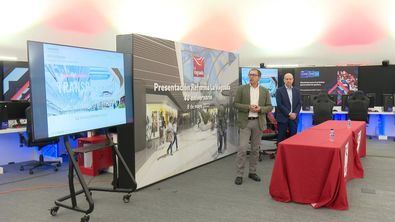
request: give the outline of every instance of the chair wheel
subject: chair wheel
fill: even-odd
[[[131,195],[129,194],[125,195],[123,197],[123,202],[125,203],[129,203],[130,201],[130,199]]]
[[[57,172],[58,170],[58,168],[54,168],[54,171]]]
[[[29,170],[29,174],[31,175],[34,174],[33,170]]]
[[[50,215],[55,216],[57,215],[57,211],[59,210],[59,207],[57,206],[53,207],[50,209]]]
[[[81,222],[88,222],[90,218],[90,216],[89,215],[85,215],[81,218]]]

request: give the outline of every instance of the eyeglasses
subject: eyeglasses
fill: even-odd
[[[250,74],[252,73],[248,74],[248,76],[259,76],[259,74]]]

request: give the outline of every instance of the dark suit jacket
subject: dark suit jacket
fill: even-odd
[[[284,86],[277,88],[276,95],[276,100],[277,104],[276,111],[276,121],[284,123],[289,121],[289,114],[291,111],[291,104],[289,100],[288,94],[286,89],[285,86]],[[297,118],[301,108],[301,97],[299,89],[298,89],[294,87],[292,89],[292,112],[297,114]]]
[[[250,101],[250,84],[244,85],[238,87],[235,98],[234,103],[235,109],[236,107],[238,111],[238,115],[237,124],[239,128],[245,128],[248,122],[248,118]],[[259,126],[261,130],[266,129],[266,113],[270,112],[273,108],[271,104],[271,100],[269,91],[266,88],[259,86],[259,97],[258,104],[261,109],[258,114]]]

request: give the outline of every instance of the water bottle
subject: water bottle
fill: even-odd
[[[347,121],[347,128],[351,128],[351,120],[349,118]]]
[[[334,142],[335,133],[334,129],[330,129],[330,133],[329,138],[330,142]]]

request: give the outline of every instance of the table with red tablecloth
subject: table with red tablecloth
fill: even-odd
[[[357,165],[359,158],[355,143],[354,135],[350,129],[340,127],[335,129],[335,137],[332,143],[329,139],[329,129],[311,128],[300,133],[279,143],[277,153],[270,184],[270,194],[274,200],[285,202],[293,201],[294,202],[311,204],[314,208],[327,207],[340,210],[344,210],[348,209],[348,203],[346,187],[346,182],[351,179],[363,177],[363,170],[361,165]]]
[[[363,157],[366,156],[366,122],[362,121],[350,121],[350,128],[347,128],[347,121],[342,121],[330,120],[318,125],[311,128],[309,129],[334,129],[336,133],[337,129],[348,129],[352,131],[354,138],[356,142],[356,147],[359,157]]]

